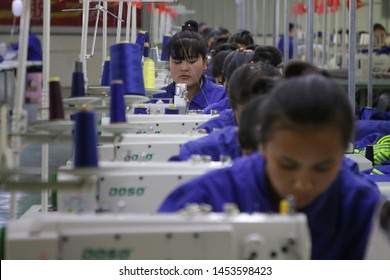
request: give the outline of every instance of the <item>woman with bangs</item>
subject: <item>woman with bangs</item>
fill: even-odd
[[[166,51],[169,58],[168,66],[170,71],[173,82],[164,88],[166,93],[152,95],[155,98],[174,98],[176,84],[186,84],[187,88],[189,101],[188,110],[202,110],[211,104],[215,103],[228,96],[223,86],[218,85],[208,80],[203,74],[207,67],[207,57],[206,59],[207,49],[206,42],[199,33],[186,29],[183,25],[183,30],[177,33],[170,38],[168,42]]]

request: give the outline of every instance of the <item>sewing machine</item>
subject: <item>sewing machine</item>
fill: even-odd
[[[191,131],[196,130],[199,125],[216,116],[216,115],[197,114],[175,115],[154,114],[152,115],[135,115],[127,114],[127,128],[131,128],[129,130],[125,130],[121,133],[127,133],[129,132],[139,134],[145,133],[166,134],[180,134],[187,133]],[[101,121],[102,126],[104,126],[106,132],[121,132],[122,125],[110,124],[110,119],[107,117],[103,117]]]
[[[380,192],[389,198],[390,198],[390,181],[379,181],[377,180],[374,182],[378,185]],[[384,175],[380,175],[376,177],[382,176]]]
[[[389,260],[390,258],[390,201],[388,200],[379,205],[374,221],[372,230],[370,235],[366,252],[365,259],[380,260],[378,259]]]
[[[345,156],[356,162],[358,166],[360,172],[361,171],[366,170],[372,168],[372,162],[362,155],[361,154],[347,153],[346,152]]]
[[[189,141],[195,140],[205,136],[207,134],[195,133],[191,133],[187,134],[124,134],[121,139],[120,142],[112,144],[103,144],[98,146],[99,159],[109,161],[166,161],[173,155],[178,154],[181,145]]]
[[[380,73],[386,74],[390,68],[390,58],[388,54],[376,55],[374,54],[372,57],[372,71],[371,71],[374,75],[377,74],[382,74]],[[358,72],[357,74],[364,78],[368,76],[369,71],[368,66],[368,54],[358,54],[356,57],[357,60]]]
[[[92,180],[88,187],[79,189],[58,190],[57,195],[57,206],[59,212],[71,212],[76,213],[87,212],[91,213],[98,212],[143,212],[154,213],[168,194],[179,185],[195,177],[217,168],[226,167],[229,163],[194,161],[183,162],[99,162],[101,169],[107,171],[96,174],[96,180]],[[58,177],[58,181],[75,181],[78,177],[71,173],[71,168],[63,167],[59,169]]]
[[[303,214],[282,215],[276,214],[265,214],[205,213],[193,211],[189,211],[178,214],[95,214],[73,215],[61,213],[42,214],[37,216],[8,222],[4,241],[5,249],[5,259],[21,259],[25,260],[34,259],[61,259],[65,260],[96,259],[132,259],[136,260],[151,259],[199,259],[203,260],[212,259],[218,260],[227,259],[306,259],[310,257],[311,244],[306,218]]]
[[[175,84],[175,93],[173,98],[165,98],[166,100],[161,99],[157,99],[155,103],[149,103],[133,104],[132,108],[130,109],[130,113],[134,114],[139,107],[146,109],[146,114],[167,114],[166,110],[173,106],[175,114],[187,114],[189,101],[188,97],[187,84]],[[203,114],[202,110],[199,112]],[[170,112],[173,114],[173,111]]]

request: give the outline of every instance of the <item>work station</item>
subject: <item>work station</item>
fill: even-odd
[[[5,17],[0,20],[0,227],[0,259],[9,260],[274,260],[278,259],[369,260],[390,260],[390,32],[390,0],[335,0],[331,1],[293,0],[147,0],[140,1],[110,0],[51,1],[47,0],[6,0],[0,11]]]

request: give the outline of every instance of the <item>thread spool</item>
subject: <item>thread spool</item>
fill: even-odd
[[[167,61],[168,59],[166,52],[166,47],[170,38],[171,38],[171,34],[164,34],[163,39],[162,48],[161,57],[161,61]]]
[[[138,44],[126,43],[119,43],[111,46],[110,51],[111,56],[109,69],[110,75],[110,81],[115,80],[122,80],[124,87],[124,94],[145,95],[145,91],[141,57],[140,48]]]
[[[159,55],[158,48],[156,47],[152,47],[154,48],[150,48],[149,56],[151,60],[152,59],[154,62],[156,66],[159,61]]]
[[[145,42],[143,52],[143,57],[145,58],[149,57],[149,43],[147,42]]]
[[[149,57],[150,45],[150,39],[149,32],[146,32],[145,35],[145,40],[143,52],[143,56],[146,58],[147,57]]]
[[[373,166],[375,165],[374,158],[374,146],[372,145],[367,145],[365,151],[365,157],[369,160],[371,161]]]
[[[74,168],[87,167],[97,167],[98,165],[97,143],[96,122],[95,115],[93,111],[88,107],[85,104],[76,115],[75,113],[75,121],[74,144]]]
[[[123,81],[121,80],[114,80],[111,82],[110,91],[110,122],[113,123],[126,123],[126,116],[125,109],[124,94]]]
[[[102,75],[101,82],[101,86],[110,86],[110,67],[110,57],[109,55],[105,61],[104,60]]]
[[[76,61],[75,64],[74,72],[72,74],[71,94],[71,97],[80,97],[85,96],[84,74],[83,71],[82,66],[82,62],[80,61]]]
[[[140,45],[139,46],[141,51],[140,52],[141,58],[142,60],[142,56],[144,53],[144,48],[146,40],[146,35],[147,31],[140,30],[137,35],[136,44]]]
[[[143,106],[137,106],[139,107],[135,107],[134,110],[134,114],[147,114],[147,108]]]
[[[155,73],[155,65],[153,60],[149,58],[148,58],[144,61],[143,70],[143,76],[144,80],[145,88],[150,89],[154,89],[156,88]]]
[[[62,91],[59,77],[53,77],[49,79],[49,120],[53,121],[54,120],[63,120],[65,115],[64,112],[62,96]]]
[[[169,105],[169,106],[165,108],[165,114],[179,114],[179,108],[177,108],[177,107],[173,105]]]

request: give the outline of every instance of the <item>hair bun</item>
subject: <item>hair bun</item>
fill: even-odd
[[[189,31],[198,32],[198,22],[197,22],[194,20],[189,20],[185,22],[182,26],[182,31],[187,31],[185,30]]]

